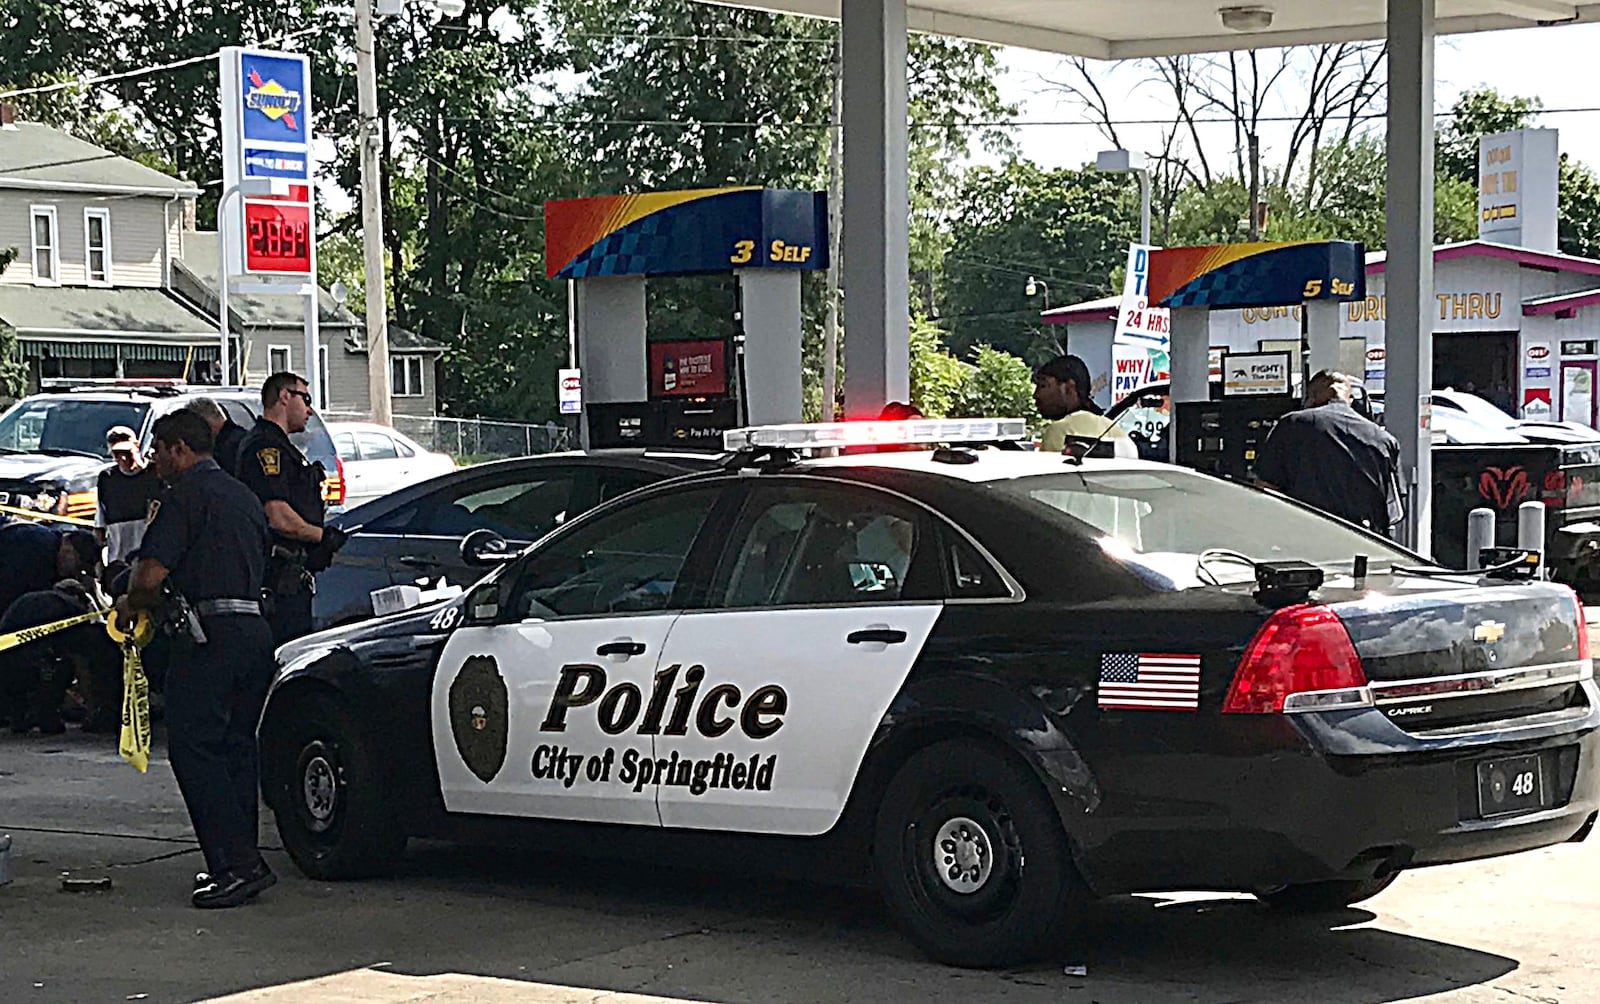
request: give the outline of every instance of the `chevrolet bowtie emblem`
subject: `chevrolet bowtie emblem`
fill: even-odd
[[[1477,624],[1473,631],[1474,641],[1489,643],[1497,642],[1505,633],[1505,624],[1493,621],[1487,620]]]

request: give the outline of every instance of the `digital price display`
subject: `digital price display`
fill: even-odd
[[[311,275],[311,247],[314,238],[310,205],[271,201],[245,201],[244,206],[245,246],[245,272],[258,274]]]

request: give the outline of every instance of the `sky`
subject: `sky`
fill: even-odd
[[[1600,170],[1600,95],[1593,89],[1595,53],[1600,52],[1600,23],[1440,37],[1435,51],[1435,108],[1446,110],[1460,93],[1485,84],[1505,94],[1540,98],[1545,108],[1596,108],[1586,113],[1542,115],[1534,124],[1560,129],[1560,149]],[[1062,77],[1060,56],[1015,48],[1004,49],[1000,60],[1006,72],[1000,83],[1002,97],[1019,106],[1019,119],[1058,121],[1086,117],[1074,100],[1050,91],[1045,80]],[[1096,128],[1084,125],[1021,127],[1014,133],[1022,156],[1048,167],[1074,167],[1093,161],[1096,152],[1110,146]],[[1101,63],[1099,77],[1116,119],[1147,119],[1171,115],[1153,88],[1139,86],[1146,72],[1130,64]],[[1159,128],[1133,126],[1120,133],[1124,146],[1149,150],[1159,149]],[[1219,152],[1232,151],[1232,128],[1216,124],[1204,135],[1208,146]],[[1284,135],[1262,130],[1263,160],[1271,163],[1275,146],[1281,147]]]

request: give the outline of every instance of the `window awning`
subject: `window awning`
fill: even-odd
[[[219,357],[218,345],[214,344],[160,344],[148,342],[32,339],[24,337],[18,341],[23,360],[66,359],[152,361],[181,363],[189,359],[200,363],[215,360]]]

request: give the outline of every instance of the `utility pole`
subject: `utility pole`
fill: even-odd
[[[1260,193],[1259,150],[1259,137],[1253,130],[1247,134],[1249,165],[1249,174],[1248,239],[1253,242],[1260,239],[1260,219],[1258,210]]]
[[[824,334],[822,421],[831,422],[837,417],[835,407],[837,387],[839,273],[842,188],[842,81],[841,77],[842,59],[841,42],[836,40],[833,53],[831,80],[832,88],[830,127],[828,199],[828,214],[829,266],[826,278]]]
[[[391,403],[391,377],[387,337],[387,311],[384,273],[383,222],[379,152],[381,137],[378,107],[372,0],[355,0],[361,195],[367,344],[369,365],[369,392],[372,421],[386,425],[392,424]]]

